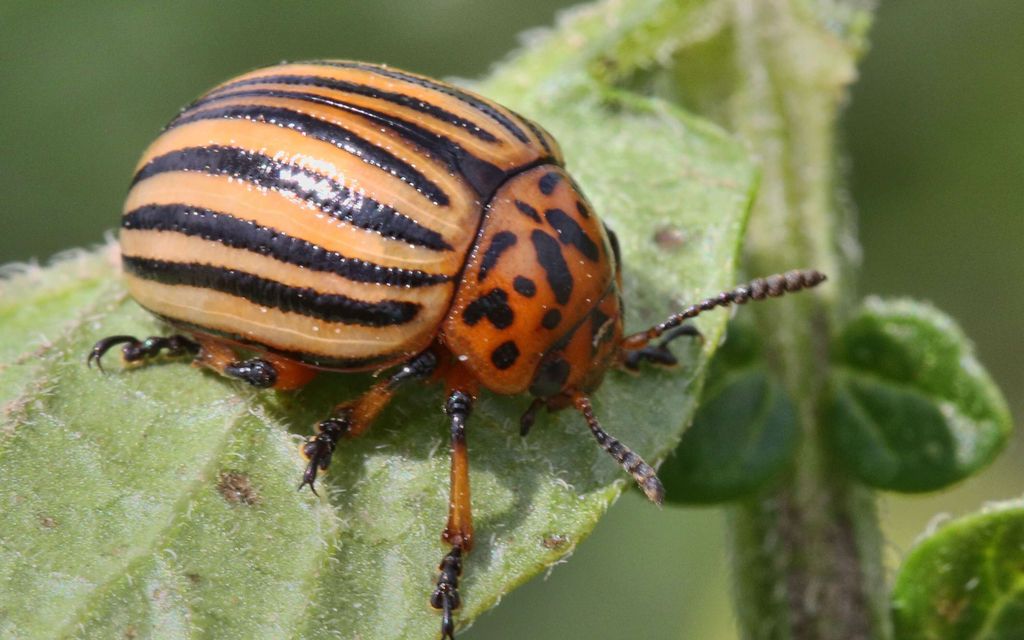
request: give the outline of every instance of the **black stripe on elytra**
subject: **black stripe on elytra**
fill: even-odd
[[[381,265],[345,256],[317,245],[266,226],[228,214],[182,204],[150,205],[141,206],[122,217],[122,227],[128,229],[173,232],[218,242],[228,247],[250,251],[286,263],[315,271],[333,273],[353,281],[399,287],[417,287],[433,285],[450,281],[450,276]]]
[[[560,209],[554,208],[545,211],[545,217],[550,225],[558,232],[559,238],[563,244],[575,246],[585,257],[595,262],[599,259],[598,247],[575,220]]]
[[[616,265],[616,271],[620,270],[622,263],[621,254],[621,250],[618,238],[614,231],[604,223],[602,223],[606,234],[608,236],[611,246]]]
[[[529,139],[526,133],[511,119],[502,113],[492,105],[482,99],[467,93],[453,86],[423,77],[414,75],[390,68],[366,63],[343,61],[331,61],[314,61],[310,63],[345,68],[350,68],[362,70],[382,76],[403,81],[412,84],[434,90],[454,98],[466,104],[492,119],[508,131],[521,142],[528,143]]]
[[[506,172],[495,165],[470,153],[448,137],[431,131],[415,123],[381,111],[308,92],[267,89],[252,89],[239,91],[219,92],[213,96],[202,99],[196,106],[205,106],[210,103],[237,98],[277,98],[297,100],[322,105],[360,117],[378,127],[382,125],[390,129],[405,141],[424,151],[427,157],[436,157],[453,173],[461,174],[479,195],[488,196],[506,179]]]
[[[527,118],[520,116],[520,118],[534,134],[538,138],[546,153],[550,156],[554,156],[554,152],[548,141],[548,136],[538,125]]]
[[[144,279],[170,285],[184,285],[210,289],[245,299],[255,304],[330,322],[377,327],[401,325],[413,321],[420,309],[420,305],[412,302],[389,300],[369,302],[337,294],[327,294],[303,287],[293,287],[241,271],[203,264],[165,261],[132,256],[122,256],[122,263],[126,271]]]
[[[538,262],[545,271],[547,281],[553,292],[558,303],[563,305],[567,303],[572,294],[573,284],[573,277],[563,256],[561,248],[558,242],[555,238],[543,231],[536,229],[531,232],[531,240],[534,246]]]
[[[508,249],[515,245],[517,241],[517,237],[514,233],[507,231],[501,231],[493,237],[490,244],[484,254],[478,276],[478,281],[483,282],[489,272],[496,264],[502,254]]]
[[[152,159],[138,171],[133,180],[133,185],[156,174],[179,171],[231,176],[258,186],[288,192],[338,219],[367,230],[414,245],[437,250],[453,250],[438,232],[423,226],[392,208],[346,188],[334,180],[296,165],[280,162],[265,155],[234,147],[210,146],[179,149]]]
[[[504,342],[491,352],[491,360],[495,367],[500,370],[506,370],[514,365],[520,354],[518,347],[514,341],[511,340]]]
[[[405,107],[430,116],[440,121],[463,129],[472,136],[487,142],[497,142],[497,137],[487,130],[482,128],[476,123],[461,117],[436,105],[407,94],[386,91],[366,85],[322,76],[310,75],[292,75],[282,74],[245,79],[230,83],[216,89],[188,107],[190,109],[195,108],[210,100],[220,98],[222,93],[246,86],[265,84],[278,84],[315,87],[359,95]]]
[[[514,312],[508,304],[508,292],[496,287],[467,305],[463,312],[463,321],[470,326],[476,326],[485,316],[496,329],[506,329],[514,323]]]
[[[346,152],[410,185],[434,204],[444,206],[449,204],[449,197],[440,187],[411,165],[384,149],[368,141],[339,125],[287,108],[256,104],[232,105],[197,112],[185,113],[170,124],[168,130],[193,122],[203,120],[238,119],[266,123],[298,132],[311,138],[322,141]]]
[[[588,208],[582,201],[578,200],[576,202],[576,208],[579,213],[583,218],[588,219],[590,218],[590,213]]]
[[[514,203],[517,209],[522,213],[539,223],[542,221],[537,211],[530,205],[522,201],[517,199]]]
[[[538,186],[543,195],[551,195],[561,180],[561,175],[557,172],[552,171],[544,174],[538,181]]]

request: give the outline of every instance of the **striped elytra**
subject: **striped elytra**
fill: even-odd
[[[181,112],[146,151],[137,167],[125,206],[121,237],[126,280],[133,296],[146,308],[169,321],[278,353],[317,367],[346,370],[373,369],[402,361],[424,349],[437,337],[489,203],[500,187],[532,168],[562,162],[557,145],[539,126],[484,98],[431,79],[380,66],[340,61],[280,65],[248,73],[218,86]]]
[[[98,341],[87,358],[99,365],[104,353],[119,344],[124,361],[141,361],[161,354],[193,356],[195,363],[259,387],[287,390],[303,386],[320,370],[389,372],[361,396],[335,407],[300,451],[309,460],[301,485],[312,488],[343,439],[361,435],[407,380],[438,380],[446,386],[444,408],[451,434],[451,483],[448,520],[441,537],[447,547],[430,601],[442,614],[442,637],[453,638],[463,559],[473,545],[466,424],[481,387],[500,394],[529,393],[534,398],[520,420],[524,436],[540,410],[576,409],[599,445],[632,476],[650,499],[660,503],[664,494],[653,468],[600,426],[589,401],[609,368],[637,369],[641,363],[675,364],[668,342],[695,333],[682,323],[704,311],[812,287],[825,279],[816,271],[796,271],[755,281],[700,302],[639,333],[624,336],[619,247],[567,171],[557,142],[537,124],[483,97],[450,84],[384,66],[345,60],[281,64],[241,75],[214,88],[179,113],[148,148],[136,167],[124,208],[120,237],[124,277],[133,299],[178,331],[167,337],[112,336]]]

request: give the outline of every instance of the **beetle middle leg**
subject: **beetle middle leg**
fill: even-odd
[[[209,336],[199,335],[195,337],[199,347],[194,361],[195,365],[208,368],[226,377],[240,380],[260,389],[273,388],[277,390],[291,390],[296,389],[310,382],[316,375],[316,370],[295,361],[271,354],[245,359],[240,359],[231,344]]]
[[[400,385],[410,380],[426,378],[434,372],[437,366],[437,357],[433,351],[427,350],[407,361],[400,369],[387,378],[379,381],[357,399],[335,407],[330,417],[316,424],[316,433],[301,446],[302,455],[309,461],[299,488],[307,486],[315,493],[315,481],[319,472],[327,469],[338,442],[344,437],[360,436],[387,405]]]

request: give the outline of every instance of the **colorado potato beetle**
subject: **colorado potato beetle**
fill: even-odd
[[[162,354],[194,357],[195,363],[261,388],[295,389],[310,381],[318,370],[389,372],[357,399],[337,405],[300,449],[309,462],[300,486],[313,486],[342,439],[363,433],[404,382],[436,379],[446,386],[444,410],[450,425],[451,481],[448,519],[441,538],[447,546],[430,604],[442,612],[442,637],[452,638],[464,555],[474,546],[465,426],[479,390],[534,396],[520,423],[525,436],[539,410],[572,407],[581,414],[599,445],[632,476],[650,500],[660,503],[664,492],[652,466],[601,427],[589,400],[610,367],[637,369],[641,363],[675,364],[667,345],[680,335],[696,333],[683,322],[706,310],[814,287],[825,279],[816,271],[796,271],[760,279],[694,305],[639,333],[624,336],[620,257],[614,232],[605,227],[567,171],[557,142],[539,125],[479,95],[440,81],[385,66],[349,61],[319,61],[271,66],[229,80],[199,98],[172,120],[139,161],[124,208],[120,236],[124,277],[133,299],[181,333],[165,337],[109,336],[96,343],[87,360],[99,364],[104,353],[119,344],[124,361],[137,362]]]

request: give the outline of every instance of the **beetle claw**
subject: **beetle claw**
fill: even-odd
[[[90,351],[87,357],[87,366],[91,367],[94,362],[99,371],[103,372],[102,362],[102,358],[110,349],[119,344],[126,343],[126,347],[142,344],[137,339],[132,336],[126,335],[114,335],[102,339],[96,342]]]
[[[152,336],[141,341],[132,336],[126,335],[117,335],[104,338],[95,343],[87,358],[87,365],[91,367],[94,362],[99,370],[103,371],[101,359],[110,349],[119,344],[123,344],[122,351],[122,356],[125,362],[135,362],[159,355],[163,350],[170,356],[178,356],[190,353],[197,353],[200,345],[181,335],[163,336]]]
[[[439,574],[436,587],[431,597],[431,606],[442,611],[442,640],[454,640],[454,625],[453,612],[461,606],[461,600],[458,588],[459,577],[462,571],[462,549],[456,545],[444,558],[438,568]]]
[[[311,491],[316,495],[315,482],[319,471],[324,471],[328,468],[333,453],[339,440],[351,430],[351,422],[347,416],[328,418],[317,424],[317,434],[302,445],[301,452],[309,461],[298,489],[299,490],[308,485]]]

